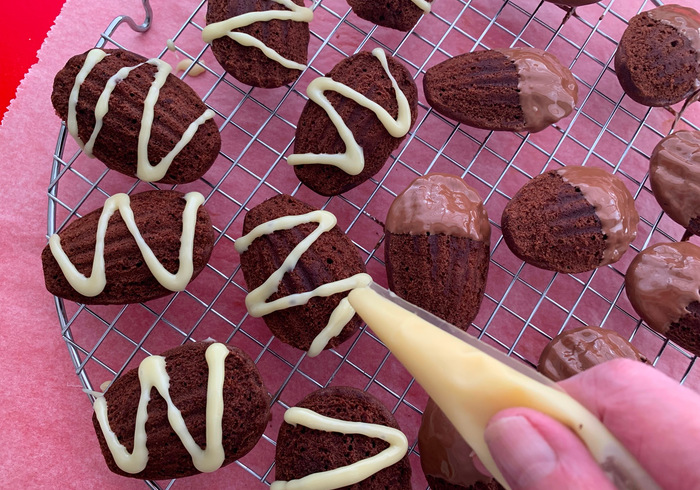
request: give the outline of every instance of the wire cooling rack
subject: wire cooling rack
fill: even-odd
[[[160,300],[124,306],[86,306],[56,299],[59,323],[77,374],[86,388],[94,390],[135,366],[147,355],[156,354],[190,340],[213,338],[239,346],[254,358],[273,397],[273,420],[255,450],[224,470],[230,488],[261,488],[274,480],[275,439],[285,409],[313,390],[329,385],[353,385],[371,392],[391,408],[410,441],[414,488],[427,488],[417,455],[417,432],[426,395],[370,331],[364,329],[336,350],[326,351],[314,360],[273,338],[261,320],[249,317],[243,304],[246,290],[233,244],[240,235],[245,211],[278,192],[290,193],[311,204],[332,211],[357,246],[375,280],[385,286],[382,222],[393,197],[416,177],[432,170],[460,175],[482,195],[493,226],[491,261],[486,296],[470,332],[527,364],[535,365],[544,344],[565,328],[598,324],[615,330],[631,340],[663,371],[696,390],[700,385],[695,358],[641,323],[623,293],[624,273],[634,254],[651,243],[680,239],[684,231],[663,214],[652,196],[647,180],[648,158],[655,144],[670,131],[674,112],[642,107],[625,97],[613,73],[612,59],[628,18],[654,5],[646,0],[608,0],[578,9],[578,15],[570,16],[562,8],[533,0],[435,0],[432,13],[423,17],[410,34],[379,28],[355,16],[343,0],[315,0],[308,68],[292,86],[271,90],[249,88],[224,73],[200,38],[205,16],[205,1],[196,5],[158,55],[175,65],[183,59],[203,65],[206,73],[187,80],[215,112],[223,142],[221,155],[202,180],[181,188],[203,192],[215,224],[217,242],[209,265],[186,291]],[[306,99],[305,88],[311,79],[324,74],[343,57],[380,46],[403,62],[417,81],[421,100],[417,124],[377,176],[340,197],[322,198],[300,185],[284,159],[291,151],[296,121]],[[619,175],[634,194],[641,220],[636,241],[620,262],[585,274],[565,275],[536,269],[515,258],[502,241],[499,224],[501,212],[510,197],[533,176],[565,164],[599,166]],[[576,75],[580,90],[579,106],[572,116],[538,134],[496,133],[472,129],[439,116],[426,105],[421,86],[425,69],[461,52],[514,45],[533,46],[553,52]],[[49,235],[62,228],[70,221],[99,206],[114,192],[134,192],[156,187],[116,174],[82,154],[61,126],[49,186]],[[146,19],[141,26],[129,18],[117,18],[105,31],[97,46],[120,47],[139,52],[138,37],[118,26],[124,21],[140,32],[148,28],[152,12],[145,0]],[[692,114],[681,119],[680,126],[697,129],[699,118]],[[168,488],[183,482],[146,482],[153,488]]]

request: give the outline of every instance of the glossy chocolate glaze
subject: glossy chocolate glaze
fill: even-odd
[[[654,150],[650,160],[650,181],[653,193],[662,209],[676,222],[688,228],[691,219],[700,216],[700,131],[679,131],[661,140]]]
[[[559,381],[570,377],[596,365],[617,358],[625,358],[647,362],[647,358],[631,344],[613,330],[592,326],[588,326],[562,332],[554,338],[544,349],[540,357],[537,370],[553,381]]]
[[[432,399],[429,399],[423,414],[418,437],[419,450],[421,457],[421,466],[425,475],[444,480],[449,483],[466,487],[480,481],[487,482],[493,480],[478,471],[475,467],[471,456],[473,451],[460,435],[449,420]]]
[[[396,234],[442,234],[465,237],[478,241],[490,241],[490,226],[487,213],[477,192],[458,177],[446,174],[434,173],[416,179],[401,193],[395,199],[389,209],[386,220],[386,231]]]
[[[600,221],[606,244],[600,266],[614,263],[622,256],[636,236],[637,227],[639,216],[634,204],[634,199],[621,180],[617,177],[601,169],[592,167],[574,166],[569,166],[556,171],[565,182],[579,189],[588,202],[593,206]]]
[[[535,48],[508,48],[495,50],[512,60],[518,69],[519,81],[518,88],[520,96],[520,103],[525,119],[525,130],[534,132],[539,131],[569,115],[573,110],[578,98],[578,84],[569,69],[563,66],[554,55]]]
[[[650,327],[663,334],[667,333],[672,323],[676,323],[689,312],[687,308],[692,302],[700,301],[700,247],[688,242],[662,243],[651,246],[639,253],[631,263],[625,277],[626,291],[629,299],[635,310]]]

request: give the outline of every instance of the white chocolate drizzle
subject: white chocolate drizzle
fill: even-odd
[[[188,76],[192,77],[196,77],[200,75],[206,71],[206,70],[202,62],[200,61],[195,64],[192,60],[184,59],[177,63],[176,70],[179,71],[185,71],[189,68]],[[191,65],[193,67],[190,69]]]
[[[307,94],[311,100],[323,108],[334,125],[346,147],[346,152],[339,154],[320,154],[310,153],[289,155],[287,160],[289,165],[322,164],[336,166],[349,175],[358,175],[364,170],[364,152],[357,142],[353,134],[331,103],[323,93],[327,91],[334,91],[364,107],[374,112],[391,136],[398,138],[407,134],[411,124],[411,111],[409,103],[405,95],[400,89],[389,69],[385,51],[380,48],[376,48],[371,52],[380,62],[390,80],[395,93],[398,106],[398,115],[396,121],[385,108],[353,89],[328,77],[320,77],[312,81],[307,88]]]
[[[240,32],[233,32],[233,30],[245,27],[257,22],[267,22],[274,20],[304,22],[309,23],[313,18],[313,10],[300,6],[290,0],[271,0],[285,7],[290,10],[281,10],[255,11],[236,16],[223,21],[207,25],[202,32],[202,38],[205,43],[210,43],[216,39],[227,36],[239,44],[260,49],[266,57],[289,69],[304,70],[307,66],[285,58],[276,51],[251,35]]]
[[[326,471],[308,475],[300,479],[288,481],[276,481],[272,483],[271,490],[328,490],[353,485],[398,462],[405,456],[408,448],[407,438],[400,430],[377,424],[348,421],[326,417],[306,408],[292,407],[285,412],[284,418],[285,422],[294,426],[298,425],[317,430],[347,434],[358,434],[374,438],[378,438],[389,443],[389,447],[377,454],[349,465]]]
[[[318,227],[298,244],[285,259],[282,265],[261,285],[246,295],[245,303],[249,314],[254,317],[261,317],[276,311],[306,304],[313,297],[326,297],[358,287],[368,286],[372,279],[367,273],[359,273],[347,278],[322,285],[311,291],[289,295],[270,302],[266,302],[278,289],[284,275],[294,269],[302,254],[308,250],[321,234],[332,229],[337,223],[336,217],[328,211],[317,210],[302,215],[284,216],[261,224],[235,242],[235,247],[239,254],[244,253],[256,238],[282,230],[287,230],[304,223],[318,222]],[[315,338],[308,352],[309,357],[317,356],[325,347],[330,339],[338,335],[344,326],[351,320],[355,313],[345,297],[333,311],[326,326]]]
[[[170,379],[167,373],[165,358],[161,356],[149,356],[140,363],[138,373],[141,390],[134,428],[134,442],[132,454],[128,452],[125,446],[121,444],[109,424],[107,402],[102,394],[96,398],[93,406],[101,429],[115,462],[122,471],[133,475],[144,470],[148,462],[147,436],[145,427],[148,417],[147,409],[152,388],[156,388],[158,392],[167,403],[168,421],[186,449],[190,453],[194,467],[201,472],[211,472],[221,467],[225,458],[222,440],[222,424],[224,407],[223,396],[223,389],[225,374],[225,359],[229,353],[228,347],[220,343],[212,343],[206,350],[205,355],[208,367],[208,376],[206,410],[206,449],[202,450],[191,435],[179,410],[174,404],[169,394]]]
[[[171,291],[183,291],[193,275],[193,259],[194,239],[198,208],[204,203],[204,197],[199,192],[190,192],[184,196],[186,203],[183,213],[183,224],[179,254],[179,268],[175,275],[165,269],[143,238],[136,224],[128,195],[122,193],[112,196],[106,200],[97,227],[95,248],[91,276],[87,277],[78,271],[62,248],[60,236],[54,233],[49,240],[50,249],[64,275],[72,287],[83,296],[92,297],[99,295],[106,287],[106,272],[104,256],[105,240],[106,233],[111,216],[118,211],[136,242],[149,270],[161,285]]]
[[[88,75],[97,64],[108,55],[100,49],[93,49],[88,53],[85,63],[76,77],[69,99],[67,126],[70,133],[89,157],[94,158],[92,151],[95,142],[103,124],[103,120],[109,109],[109,100],[113,91],[117,84],[128,76],[130,72],[145,64],[156,66],[157,70],[145,100],[138,139],[137,166],[136,176],[140,179],[149,182],[158,181],[165,176],[173,161],[182,150],[191,140],[199,127],[214,116],[214,112],[207,108],[202,115],[190,124],[174,148],[156,165],[151,165],[148,156],[148,148],[154,117],[154,109],[161,90],[173,68],[168,63],[159,59],[150,59],[145,62],[134,66],[121,68],[118,72],[109,79],[98,99],[95,109],[95,126],[90,138],[86,144],[79,138],[76,110],[80,88]]]
[[[125,79],[131,71],[143,65],[143,62],[135,66],[122,68],[114,75],[109,79],[95,106],[95,125],[89,140],[82,148],[88,157],[94,158],[93,151],[94,144],[99,133],[103,125],[103,120],[109,109],[109,100],[113,91],[117,84]]]
[[[412,0],[413,3],[422,10],[425,12],[423,13],[429,13],[431,10],[431,3],[425,0]]]
[[[77,75],[69,97],[67,122],[66,122],[68,130],[82,149],[84,145],[78,134],[78,126],[77,122],[76,109],[79,97],[80,89],[85,80],[94,67],[109,54],[100,49],[93,49],[88,52],[84,63]]]

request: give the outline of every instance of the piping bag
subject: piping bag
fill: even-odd
[[[527,407],[546,414],[567,426],[585,443],[593,457],[618,489],[661,489],[629,452],[592,413],[547,378],[452,325],[406,301],[373,282],[369,287],[355,288],[348,296],[349,302],[359,315],[437,404],[467,443],[471,446],[487,469],[506,488],[510,488],[494,461],[484,440],[484,431],[488,422],[497,412],[510,407]]]

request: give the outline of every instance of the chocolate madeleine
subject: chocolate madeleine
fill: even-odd
[[[578,86],[571,72],[551,54],[535,48],[510,48],[466,53],[447,60],[428,69],[423,80],[426,101],[440,114],[473,127],[490,130],[537,132],[569,115],[577,102]]]
[[[221,144],[218,128],[213,120],[214,112],[208,109],[195,92],[185,82],[170,74],[171,66],[161,60],[150,60],[131,52],[115,49],[94,49],[70,59],[54,79],[52,102],[58,116],[65,121],[69,131],[87,155],[98,158],[109,168],[121,173],[147,181],[177,184],[194,181],[202,176],[211,166],[217,157]]]
[[[651,156],[649,173],[651,186],[654,196],[661,207],[671,219],[685,227],[689,233],[700,235],[700,131],[678,131],[661,140],[654,150]]]
[[[431,6],[433,0],[389,0],[381,2],[377,2],[373,0],[348,0],[348,4],[352,7],[354,12],[361,18],[378,25],[395,29],[402,31],[407,31],[411,30],[423,14],[430,12]]]
[[[362,52],[345,59],[336,65],[326,76],[312,81],[307,90],[310,99],[306,104],[299,119],[294,147],[294,154],[288,157],[288,163],[295,166],[295,172],[300,181],[319,194],[329,196],[343,193],[359,185],[377,173],[383,167],[390,155],[398,146],[416,120],[417,114],[417,88],[407,69],[377,47],[372,53]],[[371,102],[378,104],[381,108],[368,109]]]
[[[614,331],[596,326],[586,326],[562,332],[551,340],[544,349],[540,356],[537,368],[539,372],[555,382],[563,380],[580,373],[594,366],[613,359],[624,358],[649,363],[648,359],[634,346]]]
[[[285,422],[281,426],[278,436],[275,460],[275,477],[277,481],[297,480],[313,474],[316,479],[328,478],[328,483],[317,488],[341,488],[338,484],[338,478],[325,472],[373,457],[381,459],[373,465],[375,471],[367,476],[368,468],[358,468],[349,475],[344,476],[342,488],[355,490],[411,489],[411,469],[407,454],[408,443],[391,412],[375,397],[356,388],[348,387],[330,387],[313,392],[285,413]],[[361,432],[373,423],[375,435],[371,437]],[[393,457],[384,452],[391,444],[398,450]],[[319,416],[330,418],[325,426],[317,426]],[[335,424],[349,422],[351,427],[336,428]],[[302,413],[300,419],[295,418],[300,412],[305,412],[311,416]]]
[[[641,13],[632,18],[621,39],[615,57],[615,71],[622,88],[628,96],[638,103],[649,106],[669,106],[690,97],[696,90],[700,89],[700,14],[694,9],[677,5],[665,5]]]
[[[160,190],[143,192],[132,196],[118,193],[107,200],[104,207],[96,210],[71,223],[57,234],[53,235],[41,254],[46,286],[49,292],[62,298],[86,304],[124,304],[148,301],[185,289],[186,285],[199,274],[209,260],[214,244],[214,233],[209,215],[202,205],[204,197],[196,192],[185,195],[177,191]],[[97,249],[103,251],[95,257]]]
[[[223,68],[235,78],[243,83],[257,87],[270,88],[280,87],[297,79],[306,67],[308,46],[310,36],[309,23],[313,17],[312,11],[304,6],[303,0],[209,0],[206,17],[207,25],[202,34],[203,40],[211,44],[214,55]]]
[[[625,280],[626,292],[633,307],[643,320],[652,328],[695,355],[700,355],[700,247],[688,242],[660,243],[649,247],[640,252],[631,263],[626,273]]]
[[[93,422],[106,463],[110,470],[120,475],[141,479],[158,480],[177,478],[213,471],[238,459],[250,451],[261,437],[270,418],[270,398],[259,373],[251,358],[240,349],[220,343],[204,342],[195,343],[191,342],[165,352],[160,356],[151,356],[142,361],[140,367],[127,372],[117,379],[102,396],[97,397],[94,406]],[[106,439],[116,446],[114,457]],[[145,411],[148,417],[139,421],[138,415],[143,416]]]
[[[418,437],[418,444],[421,466],[427,480],[432,490],[500,490],[504,488],[493,478],[485,475],[476,469],[472,456],[473,451],[443,412],[432,399],[429,399],[423,412]]]
[[[354,245],[336,225],[336,219],[330,212],[317,210],[289,195],[278,195],[252,208],[245,217],[243,228],[244,236],[236,240],[236,249],[241,255],[241,266],[249,292],[246,298],[246,305],[250,314],[256,317],[262,316],[271,331],[278,339],[299,349],[306,350],[313,356],[346,340],[360,327],[361,321],[347,301],[346,296],[352,288],[369,284],[371,278],[365,272],[365,266]]]
[[[534,178],[519,190],[504,209],[501,222],[504,240],[512,252],[522,260],[537,267],[558,272],[577,273],[587,271],[616,262],[625,252],[635,237],[639,216],[634,206],[634,199],[619,178],[600,169],[589,167],[572,166],[550,171]]]
[[[592,4],[597,3],[597,0],[544,0],[561,6],[568,7],[575,7]]]
[[[394,201],[388,211],[385,228],[385,259],[389,288],[402,298],[426,310],[466,331],[477,314],[483,297],[489,265],[490,239],[490,226],[487,213],[477,192],[455,176],[436,173],[417,178]]]

